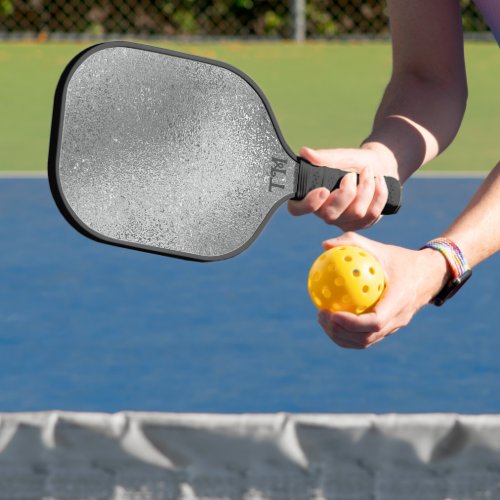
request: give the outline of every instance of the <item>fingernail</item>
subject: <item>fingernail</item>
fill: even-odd
[[[320,201],[321,200],[325,200],[330,194],[330,192],[326,189],[322,189],[319,194]]]
[[[353,173],[349,173],[345,175],[344,176],[341,180],[341,186],[346,184],[347,183],[352,183],[353,181]]]

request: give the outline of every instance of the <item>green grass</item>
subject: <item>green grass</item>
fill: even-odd
[[[296,150],[302,145],[314,147],[356,147],[370,130],[372,118],[391,70],[390,44],[381,43],[308,43],[304,45],[289,43],[234,43],[162,44],[171,48],[222,60],[237,66],[251,76],[268,96],[287,142]],[[58,78],[66,63],[88,44],[76,43],[2,43],[0,49],[0,170],[37,171],[46,169],[53,94]],[[497,86],[500,79],[500,65],[498,61],[498,49],[494,43],[467,43],[466,50],[470,96],[466,115],[460,132],[452,146],[425,168],[435,170],[488,170],[498,161],[499,97]]]

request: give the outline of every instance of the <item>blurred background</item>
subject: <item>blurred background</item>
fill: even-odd
[[[73,56],[88,46],[103,40],[122,39],[141,41],[224,61],[241,69],[256,81],[268,97],[287,141],[294,150],[306,145],[313,147],[357,147],[370,131],[374,114],[391,72],[391,54],[389,28],[384,0],[178,0],[172,1],[0,0],[0,108],[3,118],[0,122],[0,171],[45,171],[53,94],[58,79],[64,67]],[[454,171],[488,171],[497,160],[496,144],[485,131],[498,129],[498,120],[493,100],[498,99],[496,84],[500,72],[496,45],[472,0],[461,0],[470,94],[467,113],[458,136],[450,149],[421,170]]]
[[[218,37],[299,39],[310,38],[332,39],[348,35],[380,37],[388,34],[388,24],[383,0],[226,0],[126,1],[58,0],[54,1],[34,0],[0,0],[0,37],[9,38],[113,37],[121,34],[144,37],[196,37],[209,38]],[[488,30],[471,0],[461,0],[464,27],[467,34],[484,35]]]

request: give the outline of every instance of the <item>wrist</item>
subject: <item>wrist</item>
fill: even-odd
[[[380,163],[382,166],[382,171],[378,173],[399,179],[398,164],[395,156],[393,152],[387,146],[380,142],[374,141],[367,140],[361,144],[361,149],[368,150],[373,152],[379,157]]]
[[[445,257],[441,253],[429,248],[424,248],[418,251],[423,261],[420,264],[420,269],[424,269],[425,271],[423,278],[424,283],[422,285],[425,292],[425,303],[429,303],[443,288],[453,276],[447,261]]]

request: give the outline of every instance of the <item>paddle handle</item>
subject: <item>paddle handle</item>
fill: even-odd
[[[346,174],[351,173],[339,169],[322,166],[315,166],[306,160],[298,157],[299,166],[297,188],[296,194],[293,200],[302,200],[311,190],[321,187],[325,187],[331,191],[338,188],[342,179]],[[401,206],[402,190],[400,183],[395,177],[384,176],[388,190],[388,199],[382,213],[386,215],[391,214],[395,214]],[[359,182],[359,175],[357,175],[357,182]]]

